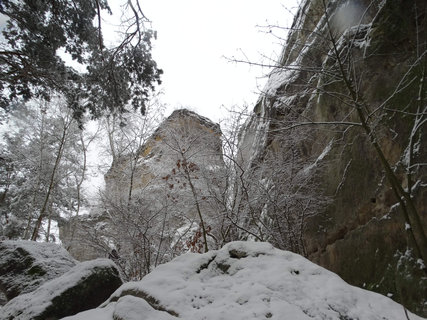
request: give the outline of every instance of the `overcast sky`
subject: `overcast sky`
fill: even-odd
[[[245,103],[252,105],[256,102],[260,90],[264,86],[267,69],[229,62],[225,57],[244,59],[246,54],[250,61],[258,62],[262,61],[262,56],[276,60],[280,52],[283,41],[263,32],[267,30],[257,27],[269,24],[290,27],[293,18],[288,10],[295,11],[296,0],[217,0],[213,1],[197,0],[143,0],[141,4],[145,15],[152,21],[152,27],[156,30],[158,35],[153,54],[160,68],[164,70],[162,87],[164,91],[163,101],[169,105],[168,113],[177,108],[187,107],[217,122],[221,116],[220,106],[230,107],[234,104],[241,105]],[[282,30],[281,36],[285,36]]]

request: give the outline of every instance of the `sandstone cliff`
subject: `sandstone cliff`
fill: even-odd
[[[60,237],[65,246],[73,256],[80,260],[85,260],[109,256],[115,260],[127,273],[128,279],[140,278],[158,264],[167,261],[184,250],[203,250],[200,235],[200,228],[204,227],[213,231],[218,214],[209,193],[214,189],[219,188],[220,181],[214,177],[223,167],[221,140],[221,133],[219,125],[186,109],[181,109],[173,112],[157,129],[143,146],[135,154],[127,155],[115,161],[105,176],[106,186],[103,198],[98,209],[88,216],[77,217],[60,226]]]
[[[379,147],[400,185],[412,198],[421,220],[422,228],[427,229],[427,200],[425,160],[427,156],[425,123],[426,119],[426,1],[331,1],[313,0],[303,2],[294,22],[279,62],[273,71],[252,115],[241,132],[240,150],[242,162],[246,168],[258,168],[279,156],[300,159],[294,176],[310,173],[314,177],[313,188],[307,191],[306,196],[321,194],[328,202],[304,221],[302,240],[305,254],[311,260],[337,273],[351,284],[387,294],[416,312],[426,315],[427,284],[425,269],[419,263],[410,227],[402,212],[402,205],[397,198],[375,145]],[[360,113],[365,117],[367,129],[361,123]]]
[[[163,178],[171,174],[171,170],[176,167],[176,162],[186,156],[188,161],[196,163],[200,168],[209,170],[222,165],[221,131],[219,126],[208,119],[186,109],[181,109],[173,112],[156,130],[153,134],[137,153],[138,159],[134,174],[134,181],[130,184],[130,164],[129,157],[123,157],[113,164],[105,176],[106,186],[106,192],[124,198],[128,197],[128,189],[132,187],[132,195],[138,197],[147,189],[154,189],[164,187]]]

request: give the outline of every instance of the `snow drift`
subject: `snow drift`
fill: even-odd
[[[126,283],[114,292],[108,300],[99,307],[64,319],[70,320],[97,319],[133,320],[154,319],[174,319],[178,318],[195,320],[202,319],[211,320],[268,319],[362,319],[379,320],[406,319],[404,308],[387,297],[349,285],[336,275],[296,254],[276,249],[267,243],[241,242],[231,242],[218,251],[212,251],[205,254],[185,254],[164,265],[158,267],[141,281]],[[410,320],[423,319],[408,312]]]

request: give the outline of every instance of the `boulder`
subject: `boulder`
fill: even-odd
[[[95,308],[108,298],[122,283],[117,267],[111,260],[105,259],[97,259],[97,260],[82,262],[63,275],[42,285],[34,291],[29,293],[23,294],[11,300],[1,309],[2,313],[0,316],[0,320],[32,320],[59,319],[88,309]]]
[[[406,310],[399,304],[384,296],[370,291],[351,286],[335,274],[294,253],[277,249],[268,243],[252,242],[231,242],[221,249],[203,254],[188,253],[158,267],[151,273],[138,282],[130,282],[123,285],[104,303],[98,308],[69,317],[62,320],[84,320],[88,319],[119,320],[180,319],[207,320],[288,319],[326,319],[335,320],[348,319],[395,320],[406,319],[405,311],[411,320],[423,319]]]
[[[20,294],[30,292],[34,290],[42,284],[63,274],[76,265],[77,261],[69,255],[65,249],[58,245],[51,243],[39,243],[32,241],[8,241],[0,241],[0,292],[2,290],[8,301]]]

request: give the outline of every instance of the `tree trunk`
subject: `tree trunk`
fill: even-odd
[[[49,201],[50,196],[53,191],[55,183],[55,176],[61,161],[62,156],[64,148],[69,127],[72,121],[73,120],[69,120],[69,122],[64,124],[64,126],[55,163],[54,167],[51,174],[50,179],[49,186],[41,209],[34,228],[31,239],[32,241],[36,241],[38,237],[42,221],[45,215],[46,211]]]

